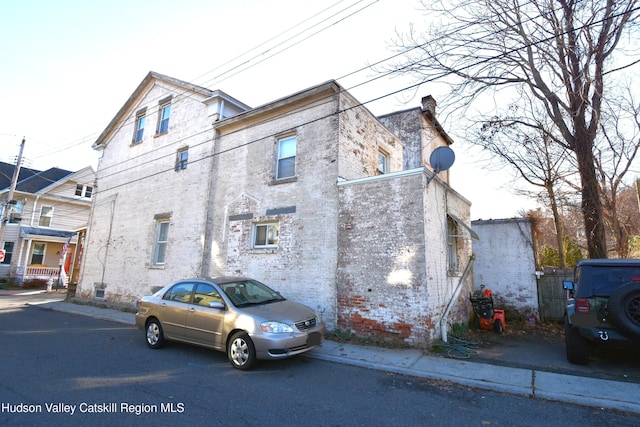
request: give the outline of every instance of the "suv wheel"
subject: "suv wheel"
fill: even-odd
[[[567,360],[572,364],[585,365],[589,362],[589,346],[587,341],[582,337],[577,329],[570,325],[565,318],[565,333],[566,355]]]
[[[612,322],[618,327],[623,334],[631,338],[640,339],[640,283],[634,282],[630,282],[615,289],[610,295],[608,302],[608,313]]]

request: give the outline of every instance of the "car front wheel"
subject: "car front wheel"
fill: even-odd
[[[234,368],[245,370],[251,369],[255,363],[256,359],[255,347],[250,337],[244,332],[236,332],[231,338],[228,345],[227,352],[228,358]]]
[[[164,339],[162,327],[158,320],[152,319],[147,322],[146,329],[146,342],[149,347],[153,349],[157,349],[163,346],[164,342]]]
[[[567,360],[572,364],[585,365],[589,362],[589,348],[588,343],[580,334],[578,330],[565,321],[565,334],[566,356]]]

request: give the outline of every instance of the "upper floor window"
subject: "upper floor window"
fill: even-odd
[[[17,203],[10,205],[9,218],[9,223],[20,223],[22,219],[22,213],[24,205],[24,203],[19,201]]]
[[[146,119],[146,108],[136,113],[135,133],[134,131],[133,143],[138,143],[142,141],[143,137]]]
[[[164,99],[160,101],[159,106],[159,114],[158,121],[157,134],[162,134],[168,132],[170,114],[171,110],[171,97],[167,98],[169,99]]]
[[[177,151],[175,170],[178,171],[186,169],[188,164],[188,148],[182,148]]]
[[[51,225],[52,218],[53,214],[53,207],[47,206],[43,206],[41,209],[39,221],[39,226],[48,227],[52,226]]]
[[[75,195],[80,197],[89,198],[89,200],[92,196],[93,187],[81,184],[77,184],[76,188]]]
[[[169,220],[165,219],[166,220],[160,220],[156,222],[156,231],[153,252],[153,258],[152,262],[154,266],[160,266],[165,264],[167,246],[168,242]]]
[[[377,170],[378,174],[384,174],[388,173],[388,155],[382,151],[378,151],[378,165]]]
[[[280,179],[292,177],[295,175],[296,157],[296,136],[291,136],[278,140],[277,164],[276,179]]]
[[[253,248],[278,247],[278,242],[279,232],[277,223],[270,223],[266,224],[254,224],[254,233]]]

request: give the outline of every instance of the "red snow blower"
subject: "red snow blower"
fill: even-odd
[[[491,289],[485,289],[485,285],[481,285],[479,292],[475,292],[469,296],[474,312],[473,323],[475,327],[485,330],[492,330],[499,334],[503,332],[506,328],[506,326],[504,310],[494,308],[494,303]]]

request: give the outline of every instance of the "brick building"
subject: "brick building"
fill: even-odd
[[[243,275],[259,279],[286,295],[321,311],[330,329],[339,328],[376,339],[397,340],[412,346],[427,346],[438,334],[437,324],[453,296],[460,295],[446,322],[466,321],[468,306],[464,301],[471,286],[471,277],[465,273],[470,262],[471,248],[468,232],[469,202],[448,186],[448,171],[435,178],[427,160],[432,149],[452,143],[435,119],[435,102],[427,97],[424,106],[377,118],[333,80],[253,109],[222,92],[214,91],[150,72],[93,146],[102,153],[98,169],[98,186],[85,251],[84,270],[76,294],[82,298],[127,303],[174,279],[196,276]],[[404,155],[412,152],[408,167]]]

